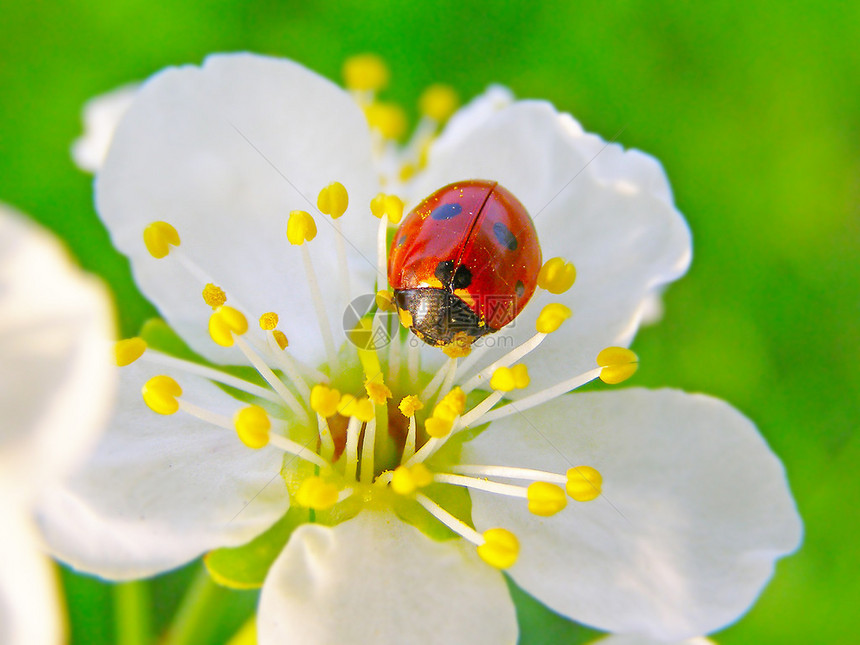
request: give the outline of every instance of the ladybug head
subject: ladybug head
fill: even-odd
[[[437,347],[449,345],[454,342],[471,344],[478,338],[495,330],[487,326],[485,321],[478,316],[461,298],[445,289],[427,287],[414,289],[396,290],[393,294],[401,322],[415,333],[425,343]]]

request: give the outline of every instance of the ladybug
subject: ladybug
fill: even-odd
[[[439,347],[454,344],[467,347],[480,337],[497,331],[512,321],[525,306],[535,291],[542,257],[534,225],[526,209],[513,194],[495,181],[483,180],[466,180],[447,185],[426,198],[407,215],[392,240],[388,263],[388,278],[401,322],[426,343]]]

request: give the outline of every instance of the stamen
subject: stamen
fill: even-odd
[[[151,378],[142,386],[142,394],[144,401],[148,407],[158,414],[167,415],[173,414],[179,410],[179,403],[178,398],[182,393],[182,389],[174,379],[165,375],[160,375]]]
[[[416,436],[417,429],[416,426],[415,412],[423,408],[423,403],[415,395],[408,395],[402,399],[398,407],[402,414],[409,418],[409,425],[404,445],[401,463],[408,460],[415,454]]]
[[[300,506],[320,511],[329,509],[339,501],[339,490],[335,484],[325,481],[322,477],[316,476],[310,476],[303,480],[298,491],[294,496],[293,501]]]
[[[219,345],[225,347],[232,347],[237,336],[247,332],[248,328],[248,323],[246,317],[241,312],[234,308],[229,306],[221,306],[210,316],[209,323],[209,333],[214,342]]]
[[[356,416],[349,419],[346,434],[346,443],[344,451],[345,461],[345,477],[357,480],[356,474],[358,458],[357,456],[359,435],[362,423]]]
[[[310,214],[304,211],[292,211],[288,220],[287,237],[291,244],[300,246],[305,269],[306,276],[314,304],[321,333],[324,343],[330,367],[335,374],[338,370],[336,350],[321,291],[305,241],[311,241],[316,235],[316,226]]]
[[[404,204],[397,196],[380,193],[371,200],[370,207],[371,213],[379,219],[377,235],[377,285],[378,289],[384,289],[387,284],[387,240],[386,236],[388,223],[397,224],[402,217]]]
[[[124,339],[116,342],[114,346],[115,360],[117,366],[122,367],[126,366],[134,362],[143,355],[147,348],[147,343],[141,337],[134,337],[132,338]]]
[[[465,406],[465,396],[460,388],[453,388],[435,407],[432,416],[425,421],[425,430],[430,437],[440,439],[446,436],[451,432],[454,422],[463,411]]]
[[[522,412],[575,389],[599,377],[602,368],[597,368],[589,371],[560,383],[491,411],[481,417],[481,423],[488,423],[513,414]]]
[[[170,246],[180,246],[180,238],[175,228],[167,222],[161,221],[157,221],[152,223],[144,229],[143,237],[144,243],[148,251],[154,258],[159,259],[166,257],[170,251]]]
[[[435,482],[448,484],[485,491],[506,496],[527,499],[527,487],[490,481],[485,479],[481,479],[454,474],[436,473],[433,478]]]
[[[370,381],[370,380],[365,383],[365,388],[369,398],[373,402],[378,405],[385,405],[388,399],[392,397],[392,393],[390,389],[380,380]]]
[[[420,504],[432,515],[446,526],[476,546],[483,544],[485,540],[483,536],[472,528],[445,510],[435,502],[422,493],[415,493],[415,500]]]
[[[377,55],[368,53],[352,56],[345,61],[342,71],[346,87],[351,90],[364,91],[377,91],[386,87],[389,81],[389,71],[383,59]]]
[[[427,385],[420,395],[421,399],[426,400],[430,399],[436,392],[443,380],[446,380],[452,371],[456,374],[458,359],[454,358],[451,358],[443,364]]]
[[[430,471],[422,462],[411,467],[401,465],[394,470],[390,482],[392,490],[397,494],[405,496],[410,495],[420,488],[425,487],[434,481],[434,476]]]
[[[267,331],[271,331],[276,329],[279,321],[279,316],[274,312],[268,312],[261,315],[259,320],[259,324],[262,330]]]
[[[306,446],[300,444],[277,433],[270,433],[269,437],[270,445],[279,449],[316,465],[324,469],[332,469],[331,464]]]
[[[332,217],[334,224],[341,286],[344,302],[351,302],[350,277],[347,262],[347,258],[343,233],[340,218],[345,212],[348,206],[348,194],[346,189],[340,182],[332,182],[319,192],[317,204],[319,211]]]
[[[617,384],[622,382],[631,377],[638,370],[638,358],[636,354],[627,348],[617,347],[609,347],[602,350],[597,357],[597,364],[602,367],[600,374],[600,378],[604,383],[611,384]]]
[[[531,513],[539,516],[546,517],[552,516],[564,509],[567,504],[567,500],[564,489],[554,484],[541,481],[530,484],[527,489],[528,509]]]
[[[234,336],[236,344],[259,373],[296,415],[300,416],[309,417],[307,412],[302,406],[295,396],[283,383],[265,362],[241,336]]]
[[[362,444],[360,480],[371,484],[373,479],[374,467],[374,461],[376,438],[376,426],[377,424],[375,416],[365,425],[364,435]]]
[[[417,338],[409,337],[407,340],[407,367],[409,382],[411,387],[415,387],[418,383],[418,378],[420,366],[420,347],[421,343]]]
[[[256,405],[252,405],[241,409],[237,411],[234,417],[234,424],[240,440],[247,446],[253,449],[260,449],[268,444],[271,427],[271,421],[264,409]]]
[[[395,141],[401,138],[405,132],[407,127],[407,119],[405,113],[401,107],[395,104],[387,102],[374,101],[364,107],[364,113],[370,128],[378,132],[383,139]]]
[[[320,455],[325,459],[329,461],[333,461],[335,450],[335,445],[327,419],[320,414],[317,414],[318,426],[318,431],[320,442]]]
[[[575,501],[585,502],[594,500],[601,494],[602,488],[602,476],[595,468],[588,466],[576,466],[567,471],[566,491]]]
[[[404,463],[411,459],[415,452],[416,443],[417,425],[416,418],[412,415],[409,419],[409,424],[402,454],[401,463]]]
[[[494,372],[490,382],[490,387],[495,390],[507,392],[517,389],[524,389],[531,383],[526,364],[518,364],[511,368],[505,367],[501,367]]]
[[[182,399],[178,399],[178,404],[180,409],[187,414],[191,415],[203,421],[227,430],[235,430],[230,418],[226,416],[215,413]]]
[[[564,321],[571,317],[572,313],[570,309],[561,303],[550,303],[543,308],[536,322],[536,328],[539,333],[547,334],[556,331]]]
[[[484,477],[498,477],[510,479],[517,479],[539,481],[546,481],[564,485],[569,480],[565,475],[534,469],[489,465],[480,465],[458,464],[450,467],[453,472],[466,475],[472,475]]]
[[[556,295],[563,293],[572,287],[576,278],[576,270],[573,264],[565,261],[562,257],[554,257],[547,261],[542,267],[539,273],[537,281],[539,287]]]
[[[519,551],[519,543],[514,534],[504,528],[491,528],[484,532],[483,537],[484,541],[477,549],[478,554],[485,562],[498,569],[507,569],[517,562]]]
[[[426,89],[422,94],[419,100],[419,110],[425,116],[440,124],[445,122],[456,110],[459,104],[459,98],[456,92],[452,87],[442,84],[433,84]]]
[[[312,409],[324,418],[328,418],[337,414],[341,399],[341,395],[339,391],[328,387],[322,384],[318,384],[313,387],[310,396],[310,405]]]
[[[218,286],[212,283],[207,283],[204,288],[202,294],[203,298],[207,305],[208,305],[214,309],[217,309],[226,303],[227,300],[225,292]]]

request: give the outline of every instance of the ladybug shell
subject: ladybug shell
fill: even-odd
[[[423,289],[442,290],[459,298],[455,309],[465,305],[474,317],[474,329],[470,334],[473,338],[496,331],[508,324],[518,315],[534,293],[542,260],[541,252],[534,226],[524,206],[506,189],[493,180],[467,180],[445,186],[426,198],[407,215],[394,237],[389,254],[388,273],[389,283],[395,292],[414,294]],[[445,344],[446,336],[440,333],[439,338],[423,338],[432,344]],[[405,299],[395,297],[398,307]]]

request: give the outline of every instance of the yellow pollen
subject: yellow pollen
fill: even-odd
[[[261,329],[267,331],[275,330],[279,322],[279,318],[277,314],[273,312],[268,312],[261,315],[259,320],[259,324]]]
[[[490,528],[483,533],[484,543],[477,547],[477,554],[488,564],[499,569],[506,569],[510,567],[516,562],[519,552],[519,542],[514,534],[504,528]]]
[[[455,420],[458,415],[457,409],[450,403],[444,400],[443,400],[434,407],[432,418],[445,421],[450,424]]]
[[[246,317],[240,311],[228,306],[222,306],[215,311],[210,317],[209,322],[209,333],[214,342],[223,347],[231,347],[234,343],[233,334],[241,335],[248,331],[248,325]]]
[[[379,310],[386,312],[394,312],[396,309],[393,298],[392,292],[385,290],[381,290],[376,293],[376,304]]]
[[[578,466],[567,470],[567,477],[566,490],[569,496],[578,502],[585,502],[594,500],[601,494],[602,486],[602,475],[595,469],[589,466]]]
[[[526,387],[531,383],[526,364],[518,364],[511,368],[505,367],[501,367],[496,370],[491,378],[490,385],[491,389],[507,392],[516,389],[522,389]]]
[[[602,367],[599,378],[604,382],[608,384],[617,384],[623,382],[634,374],[638,368],[638,358],[636,354],[627,348],[617,347],[609,347],[602,350],[598,355],[596,359],[598,366]]]
[[[455,387],[443,397],[442,402],[446,403],[454,409],[458,415],[464,413],[466,401],[466,396],[462,389],[459,386]]]
[[[182,393],[182,389],[174,379],[165,375],[160,375],[151,378],[146,382],[142,388],[142,396],[147,406],[155,412],[164,415],[174,414],[179,408],[179,403],[177,399]]]
[[[337,486],[332,483],[327,482],[318,476],[310,476],[303,481],[293,499],[298,505],[316,510],[326,510],[337,504],[339,493]]]
[[[338,412],[338,407],[341,400],[341,395],[339,391],[322,384],[318,384],[313,387],[310,396],[310,405],[313,410],[325,418],[333,416]]]
[[[318,196],[317,206],[320,212],[329,215],[336,220],[344,214],[348,206],[348,194],[346,189],[340,182],[333,182],[321,190]]]
[[[273,337],[281,350],[285,350],[289,344],[287,336],[282,331],[278,330],[272,331]]]
[[[429,469],[422,463],[418,463],[410,467],[402,465],[396,468],[392,476],[391,483],[391,487],[394,492],[400,495],[410,495],[418,489],[425,487],[433,482],[433,475]]]
[[[310,214],[305,211],[295,210],[290,212],[287,228],[287,233],[288,241],[293,245],[301,245],[314,239],[317,233],[315,222]]]
[[[540,270],[537,281],[539,287],[557,295],[567,291],[574,284],[576,277],[576,270],[573,264],[560,257],[554,257],[547,261]]]
[[[369,398],[374,403],[378,405],[384,405],[388,399],[392,397],[392,392],[384,383],[377,381],[367,381],[365,384],[365,388]]]
[[[411,328],[413,323],[413,319],[411,313],[407,310],[398,308],[398,318],[402,326],[406,328]]]
[[[144,353],[147,348],[147,343],[140,337],[127,338],[116,342],[114,347],[116,364],[121,367],[126,366],[136,361]]]
[[[452,426],[452,420],[433,416],[425,420],[425,430],[429,436],[436,438],[441,438],[446,436],[451,432]]]
[[[405,182],[412,178],[416,174],[417,169],[414,164],[408,163],[404,163],[400,168],[398,172],[398,176],[401,182]]]
[[[459,96],[453,88],[444,84],[433,84],[426,89],[422,94],[419,100],[419,109],[421,113],[440,123],[446,121],[456,110],[459,104]]]
[[[370,201],[370,205],[371,213],[377,218],[381,218],[384,214],[392,224],[398,224],[403,214],[404,205],[401,199],[395,195],[380,193]]]
[[[168,255],[170,246],[180,246],[180,238],[175,228],[167,222],[157,221],[152,223],[144,230],[143,237],[145,245],[148,251],[154,258],[161,259]]]
[[[248,447],[254,449],[259,449],[267,445],[269,441],[269,432],[271,428],[271,422],[267,414],[263,408],[256,405],[251,405],[237,411],[234,417],[234,423],[239,439]]]
[[[345,61],[342,72],[347,89],[360,91],[371,90],[380,90],[387,86],[389,79],[389,70],[382,58],[374,54],[367,53],[353,56]]]
[[[365,116],[370,127],[378,131],[385,139],[396,140],[401,138],[406,131],[407,123],[406,115],[401,107],[393,103],[381,102],[378,101],[364,107]]]
[[[343,416],[348,417],[354,417],[364,422],[368,422],[374,418],[375,412],[373,404],[369,399],[364,397],[358,398],[350,394],[344,394],[341,398],[340,404],[337,411]]]
[[[421,409],[425,406],[416,395],[406,395],[401,401],[398,407],[402,414],[408,418],[414,416],[416,411]]]
[[[225,292],[218,286],[209,282],[204,288],[202,294],[205,303],[214,309],[216,309],[225,304],[227,300]]]
[[[570,309],[564,305],[559,303],[551,303],[544,306],[536,322],[536,329],[539,333],[543,333],[547,334],[556,331],[564,321],[571,317],[572,313]]]
[[[442,347],[442,351],[450,358],[463,358],[467,356],[471,353],[471,338],[463,332],[458,332],[453,341],[447,345]]]
[[[560,486],[547,482],[540,481],[530,484],[527,489],[528,509],[533,514],[544,517],[548,517],[553,515],[564,509],[567,503],[565,492]]]

